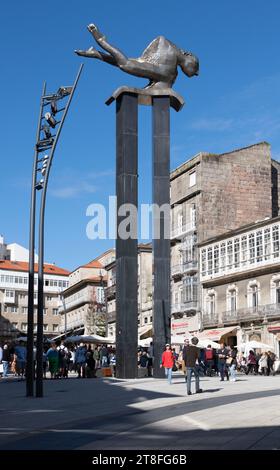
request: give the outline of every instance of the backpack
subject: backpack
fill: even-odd
[[[66,353],[64,347],[63,349],[59,349],[59,356],[63,358],[65,357]]]
[[[212,360],[213,358],[213,350],[211,349],[206,349],[205,356],[206,360]]]

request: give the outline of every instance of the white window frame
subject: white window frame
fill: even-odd
[[[196,170],[194,170],[190,172],[189,175],[189,187],[192,187],[196,185]]]

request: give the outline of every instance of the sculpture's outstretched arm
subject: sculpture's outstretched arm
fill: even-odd
[[[115,66],[119,66],[114,58],[114,57],[109,54],[106,54],[102,52],[95,49],[95,48],[92,47],[87,50],[75,50],[75,52],[77,55],[86,57],[91,58],[95,58],[103,61]]]
[[[125,65],[127,63],[128,59],[119,49],[113,46],[107,42],[106,38],[99,30],[96,25],[92,24],[91,23],[88,27],[89,32],[91,33],[98,44],[112,56],[115,60],[116,61],[116,65],[121,66]]]

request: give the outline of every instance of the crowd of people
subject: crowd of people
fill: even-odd
[[[161,367],[164,367],[166,376],[169,384],[172,384],[172,371],[181,369],[185,375],[188,395],[192,395],[191,388],[191,380],[193,375],[195,378],[195,389],[196,393],[203,393],[199,385],[199,380],[200,376],[209,376],[216,375],[220,377],[220,381],[229,380],[235,383],[237,371],[242,372],[247,375],[251,373],[255,375],[275,375],[277,369],[273,366],[276,364],[276,356],[273,352],[269,351],[258,354],[253,350],[250,350],[247,356],[235,347],[231,346],[226,346],[222,341],[218,349],[214,349],[210,344],[205,348],[201,349],[196,346],[199,342],[198,338],[194,337],[190,341],[187,337],[184,341],[184,346],[178,354],[174,347],[172,350],[170,344],[166,344],[165,350],[162,355],[161,362]]]
[[[115,350],[111,347],[104,345],[93,346],[82,343],[78,345],[66,345],[62,342],[52,342],[44,345],[43,356],[43,375],[46,379],[48,371],[51,379],[64,378],[68,378],[69,372],[76,373],[78,378],[95,378],[98,369],[105,367],[110,367],[112,375],[115,376],[116,358]],[[5,378],[10,374],[18,377],[23,381],[26,371],[27,353],[27,349],[24,342],[20,341],[18,344],[6,343],[0,346],[0,365],[1,363],[0,375]],[[36,376],[36,347],[35,346],[33,352],[34,374]]]
[[[259,354],[252,350],[246,355],[233,346],[226,346],[222,341],[219,348],[215,349],[209,344],[206,348],[200,349],[197,345],[199,341],[195,337],[190,340],[186,338],[179,352],[169,344],[166,344],[165,350],[162,354],[160,366],[164,368],[168,383],[172,384],[172,373],[180,369],[185,374],[187,386],[187,393],[191,395],[191,380],[194,375],[196,393],[201,393],[199,382],[200,376],[219,376],[221,381],[225,380],[236,382],[236,371],[246,374],[263,375],[267,376],[276,374],[276,355],[270,351]],[[65,344],[63,340],[59,342],[52,342],[44,345],[43,358],[43,377],[47,378],[47,371],[51,379],[68,378],[68,373],[77,374],[76,378],[97,378],[97,370],[103,368],[110,368],[112,377],[116,376],[116,353],[113,347],[105,345],[87,345],[82,342],[78,345],[74,344]],[[6,343],[0,346],[0,376],[5,377],[11,374],[23,380],[25,376],[27,355],[25,343],[21,340],[18,344]],[[138,367],[141,371],[140,375],[149,376],[153,375],[154,358],[153,343],[148,347],[138,349]],[[34,375],[36,375],[36,348],[33,349]]]

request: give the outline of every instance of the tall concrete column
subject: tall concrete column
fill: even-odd
[[[154,366],[153,373],[154,377],[163,377],[164,371],[160,366],[161,355],[165,348],[165,344],[170,341],[170,96],[154,96],[152,104],[153,136],[153,203],[160,208],[165,205],[165,210],[158,212],[156,208],[153,216],[154,226],[153,249],[154,284],[153,303],[154,356]]]
[[[120,207],[126,203],[138,207],[138,100],[137,95],[132,93],[123,93],[116,99],[116,182],[117,204],[117,223],[116,258],[116,376],[120,378],[137,378],[138,315],[138,274],[137,251],[137,214],[120,212]],[[122,238],[120,231],[124,225],[124,221],[130,214],[130,226],[126,228],[132,232],[132,236],[126,239]]]

